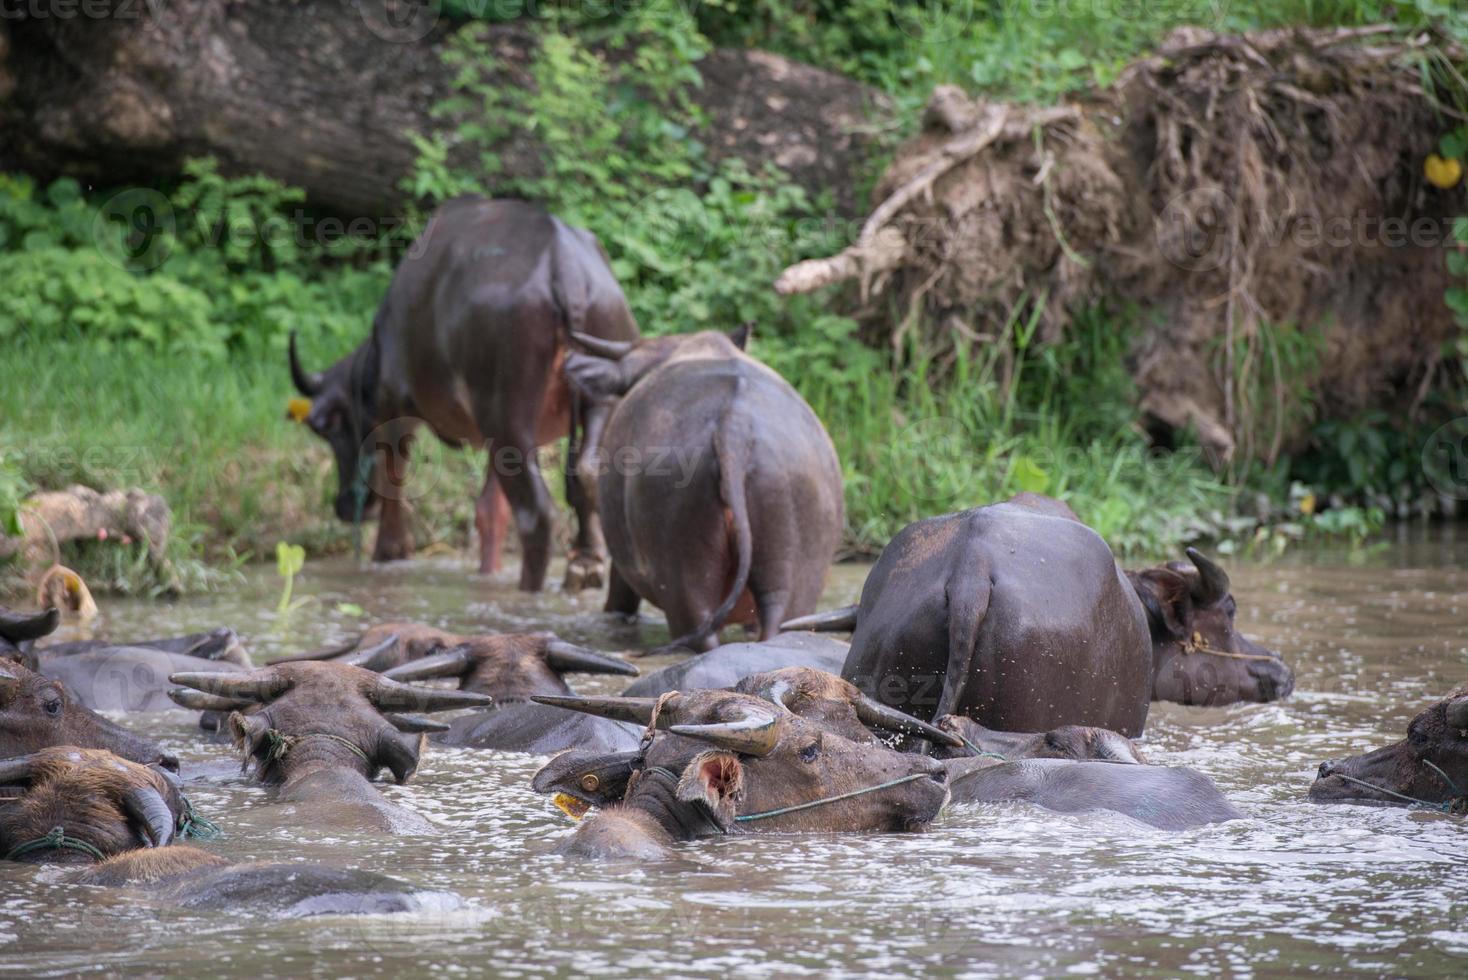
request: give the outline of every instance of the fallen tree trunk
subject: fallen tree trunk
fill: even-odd
[[[972,100],[953,87],[934,92],[921,133],[902,147],[877,187],[877,203],[854,243],[835,256],[791,265],[774,284],[781,293],[805,292],[844,281],[856,283],[854,311],[896,344],[915,328],[933,352],[993,335],[1019,305],[1038,306],[1042,342],[1060,338],[1074,313],[1095,302],[1134,306],[1150,313],[1130,365],[1148,427],[1155,434],[1190,426],[1218,466],[1237,456],[1269,462],[1300,444],[1312,416],[1348,417],[1369,408],[1415,412],[1439,368],[1441,346],[1459,330],[1444,300],[1452,219],[1468,210],[1468,194],[1425,183],[1422,167],[1452,111],[1422,90],[1422,53],[1447,50],[1434,37],[1403,37],[1389,26],[1335,31],[1272,31],[1236,37],[1187,28],[1173,33],[1156,56],[1135,64],[1109,89],[1085,94],[1075,105],[1044,110]],[[906,315],[893,322],[885,295],[895,292]]]
[[[160,496],[137,490],[99,492],[89,487],[75,485],[63,490],[34,493],[22,502],[18,515],[24,534],[18,537],[0,535],[0,560],[18,556],[27,568],[43,568],[59,560],[59,545],[76,540],[100,540],[126,544],[136,541],[146,545],[151,560],[159,565],[165,563],[172,518],[168,505]]]
[[[414,5],[380,0],[237,3],[221,0],[95,0],[86,6],[108,16],[19,16],[0,19],[0,169],[20,169],[45,177],[68,175],[107,186],[172,179],[189,156],[215,156],[226,173],[262,173],[304,189],[311,204],[345,215],[384,218],[399,215],[404,196],[398,185],[411,172],[417,155],[410,135],[431,129],[430,108],[447,95],[454,72],[441,62],[441,51],[463,25],[437,13],[437,4],[418,4],[418,16],[387,21],[383,13],[412,14]],[[849,189],[872,142],[868,116],[886,105],[873,91],[849,79],[759,51],[716,51],[699,63],[706,83],[692,93],[708,118],[704,137],[713,158],[738,157],[758,171],[766,161],[777,163],[812,192],[833,187],[849,211],[858,206]],[[504,86],[526,86],[537,39],[531,31],[513,24],[475,24],[485,31]],[[504,157],[507,178],[533,174],[538,154],[529,134],[520,134]]]

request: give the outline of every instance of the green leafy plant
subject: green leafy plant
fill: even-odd
[[[282,592],[277,605],[277,612],[282,615],[286,615],[310,601],[311,597],[293,601],[292,595],[295,576],[303,569],[306,558],[305,547],[281,541],[276,545],[277,572],[283,580]]]

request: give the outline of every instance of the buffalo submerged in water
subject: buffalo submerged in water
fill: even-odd
[[[409,436],[422,421],[446,444],[489,448],[489,465],[476,508],[482,574],[498,570],[501,545],[512,513],[523,548],[520,588],[533,592],[543,587],[550,556],[554,506],[536,462],[537,448],[570,433],[566,493],[577,515],[578,529],[566,577],[568,589],[600,584],[604,549],[591,486],[576,478],[576,462],[583,445],[594,445],[607,410],[567,389],[560,367],[571,332],[623,343],[638,337],[635,322],[596,238],[528,203],[465,196],[443,203],[397,269],[365,343],[321,374],[302,367],[292,335],[290,363],[295,387],[311,401],[302,421],[332,446],[338,469],[337,516],[349,522],[375,511],[380,526],[373,556],[378,561],[406,558],[413,550],[405,513]]]

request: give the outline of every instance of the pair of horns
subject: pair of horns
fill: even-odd
[[[1191,577],[1190,592],[1195,603],[1202,606],[1207,606],[1222,600],[1230,591],[1230,579],[1225,571],[1195,548],[1189,546],[1186,550],[1187,556],[1197,571],[1196,579]]]
[[[828,611],[797,618],[781,623],[781,631],[806,630],[820,632],[853,632],[857,627],[858,605],[851,605]]]
[[[0,608],[0,638],[16,643],[32,640],[48,635],[56,629],[60,618],[59,610],[53,607],[38,613],[26,614]]]
[[[657,709],[658,697],[603,696],[599,697],[533,695],[531,701],[619,721],[648,725],[656,718],[656,727],[674,734],[701,740],[732,752],[759,757],[768,756],[779,741],[782,719],[776,711],[763,709],[754,705],[744,705],[740,716],[732,721],[703,724],[678,724],[677,719],[682,698],[676,695],[666,700],[660,713]]]
[[[291,687],[292,681],[276,668],[268,667],[241,674],[189,672],[170,675],[170,682],[213,697],[207,700],[182,692],[171,692],[170,696],[185,707],[206,706],[198,710],[238,710],[253,703],[266,703],[279,697]],[[485,706],[494,702],[490,695],[417,687],[369,673],[363,692],[371,705],[384,712],[431,712]],[[185,704],[180,696],[191,703]]]
[[[163,847],[173,842],[177,824],[175,813],[156,788],[150,786],[131,789],[123,795],[122,804],[125,814],[136,828],[142,841],[149,847]],[[0,760],[0,785],[26,784],[31,781],[38,766],[38,756],[33,754],[6,760]],[[161,770],[153,770],[168,779],[168,775]]]
[[[544,658],[548,668],[558,673],[579,673],[635,676],[640,673],[638,668],[623,661],[589,649],[556,639],[545,643]],[[470,644],[463,644],[397,667],[385,672],[384,676],[393,680],[408,682],[428,679],[460,676],[472,670],[481,657]]]
[[[849,701],[859,721],[867,727],[909,735],[957,748],[964,744],[960,737],[890,706],[880,703],[857,690]],[[772,680],[754,693],[767,700],[778,703],[792,710],[802,695],[801,688],[786,677]]]
[[[317,373],[307,372],[300,363],[297,346],[297,332],[293,330],[289,338],[289,360],[292,379],[299,392],[307,398],[313,398],[320,392],[324,385],[324,375]]]

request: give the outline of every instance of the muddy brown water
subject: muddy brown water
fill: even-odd
[[[230,858],[325,862],[382,871],[421,887],[418,910],[398,915],[297,918],[160,909],[131,892],[67,886],[55,872],[0,864],[0,975],[53,976],[77,972],[258,977],[280,975],[558,974],[730,976],[1119,974],[1275,976],[1307,970],[1355,975],[1463,975],[1468,972],[1468,824],[1462,819],[1400,809],[1311,806],[1304,797],[1318,762],[1398,739],[1413,712],[1468,678],[1468,535],[1462,528],[1402,529],[1368,549],[1298,550],[1274,561],[1229,561],[1245,630],[1286,654],[1298,672],[1297,691],[1284,703],[1208,709],[1155,705],[1144,744],[1153,761],[1194,766],[1212,776],[1249,819],[1179,834],[1158,832],[1109,814],[1056,815],[1019,804],[952,808],[928,834],[736,836],[686,845],[689,865],[669,868],[606,867],[565,861],[549,852],[572,824],[527,784],[543,758],[433,748],[412,785],[383,789],[442,827],[434,837],[359,838],[286,823],[261,791],[226,773],[227,750],[202,743],[184,712],[126,717],[214,776],[189,790],[200,810],[226,827],[227,838],[211,846]],[[444,558],[364,570],[346,561],[310,563],[295,589],[311,601],[287,618],[273,611],[279,586],[270,568],[251,570],[246,585],[227,594],[177,603],[109,602],[100,630],[118,639],[234,625],[259,659],[348,637],[366,620],[405,616],[454,628],[555,629],[566,637],[608,650],[653,644],[667,635],[654,617],[635,627],[608,625],[594,596],[520,596],[512,571],[491,581],[470,578],[466,565]],[[826,599],[833,605],[856,597],[867,568],[837,567]],[[611,691],[617,679],[580,679],[585,690]]]

